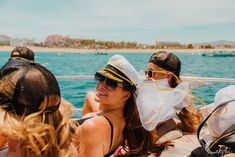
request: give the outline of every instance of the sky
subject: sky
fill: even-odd
[[[208,42],[222,40],[226,40],[235,41],[235,0],[0,0],[0,35],[6,35],[13,38],[25,38],[34,39],[38,42],[44,41],[48,35],[58,34],[72,38],[81,39],[92,39],[106,41],[131,41],[140,43],[153,44],[157,41],[174,41],[182,43]]]

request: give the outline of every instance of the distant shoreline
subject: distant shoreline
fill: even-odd
[[[235,51],[235,48],[228,49],[224,48],[205,49],[200,49],[196,48],[192,49],[83,49],[65,48],[56,48],[38,47],[28,47],[31,49],[35,52],[46,52],[65,53],[72,53],[70,52],[79,53],[94,53],[98,52],[107,53],[117,53],[115,52],[122,53],[139,53],[137,52],[144,53],[151,53],[159,51],[166,51],[176,53],[203,53],[217,51]],[[11,52],[14,47],[6,46],[5,46],[0,46],[0,52],[7,51]]]

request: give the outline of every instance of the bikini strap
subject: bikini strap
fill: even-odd
[[[103,115],[103,116],[109,123],[111,130],[111,139],[109,149],[110,150],[112,145],[113,139],[113,132],[114,128],[113,130],[113,125],[111,121],[106,117]],[[87,120],[94,117],[95,116],[93,116],[89,117],[80,119],[75,119],[76,122],[80,125]],[[98,116],[101,114],[97,114]]]
[[[80,119],[75,119],[77,118],[74,119],[76,123],[77,122],[80,126],[82,124],[87,120],[94,117],[95,116],[90,116],[92,117],[88,117]]]
[[[111,139],[109,149],[110,150],[112,145],[113,139],[113,126],[112,122],[106,117],[104,116],[102,117],[106,118],[110,125],[111,129]]]

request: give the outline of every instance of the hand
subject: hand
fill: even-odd
[[[121,156],[126,156],[127,152],[124,150],[122,146],[119,146],[116,150],[114,154],[112,154],[116,157]]]

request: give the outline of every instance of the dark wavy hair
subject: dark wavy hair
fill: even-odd
[[[129,98],[126,102],[124,109],[124,116],[126,123],[123,133],[123,144],[122,144],[124,148],[127,152],[127,154],[132,155],[146,155],[150,153],[157,153],[157,155],[161,151],[159,146],[155,144],[157,139],[157,135],[153,132],[148,131],[144,129],[141,123],[138,110],[136,104],[136,98],[135,91],[132,90]]]

